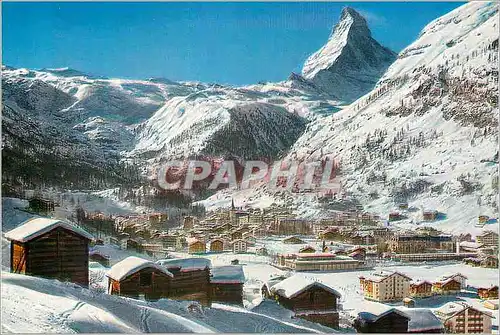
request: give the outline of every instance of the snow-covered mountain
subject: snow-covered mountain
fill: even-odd
[[[31,70],[2,67],[3,82],[7,90],[4,100],[6,113],[16,124],[5,132],[6,143],[12,143],[12,139],[27,140],[36,135],[41,143],[63,143],[61,147],[69,152],[82,152],[86,155],[72,160],[78,162],[85,161],[92,165],[97,161],[106,163],[111,160],[113,164],[121,159],[149,167],[165,159],[205,155],[248,158],[261,157],[276,157],[285,154],[303,132],[306,123],[339,111],[341,101],[357,98],[366,90],[366,77],[370,77],[370,88],[381,75],[380,67],[393,55],[371,38],[365,20],[352,9],[346,8],[334,33],[324,48],[306,62],[303,76],[293,73],[285,81],[237,87],[195,82],[176,82],[162,78],[143,80],[116,79],[94,76],[69,68]],[[343,77],[342,82],[333,83],[323,80],[325,71]],[[26,124],[35,113],[37,124],[30,129]],[[75,145],[66,145],[74,137],[83,149],[75,149]],[[347,87],[344,93],[337,89],[348,82],[358,87]],[[3,152],[5,156],[14,157],[17,149]],[[53,159],[57,161],[58,150],[54,151]],[[332,52],[332,45],[338,44],[336,51]],[[354,78],[351,72],[355,70],[359,72]]]
[[[340,112],[312,122],[290,150],[287,158],[315,160],[330,154],[342,162],[340,180],[347,197],[361,202],[367,210],[386,215],[397,203],[406,201],[417,209],[405,223],[421,221],[421,210],[437,210],[445,215],[445,219],[432,224],[450,231],[472,231],[479,214],[496,216],[498,212],[496,205],[498,188],[498,100],[498,3],[471,2],[429,23],[422,31],[418,39],[402,51],[373,90]],[[204,201],[207,206],[225,206],[233,196],[236,202],[267,206],[273,202],[286,202],[297,207],[299,215],[313,216],[327,213],[314,194],[271,193],[262,185],[255,189],[236,192],[223,191]]]
[[[388,67],[396,58],[396,53],[382,46],[372,37],[366,21],[360,14],[350,7],[345,7],[341,14],[340,20],[335,26],[326,44],[306,60],[301,74],[321,89],[340,100],[351,102],[371,90]]]

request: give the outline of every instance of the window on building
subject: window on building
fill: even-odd
[[[140,273],[140,286],[143,287],[151,286],[152,284],[152,273]]]

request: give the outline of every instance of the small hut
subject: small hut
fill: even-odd
[[[461,290],[461,283],[457,280],[453,278],[449,278],[449,279],[437,281],[433,283],[432,290],[434,292],[438,294],[448,295],[449,294],[456,294],[460,292]]]
[[[142,296],[147,300],[155,300],[169,296],[171,282],[173,275],[165,268],[151,261],[137,257],[131,256],[115,264],[106,274],[109,279],[108,286],[108,293],[110,294],[138,298]]]
[[[188,241],[188,253],[193,254],[205,253],[206,251],[206,247],[205,243],[200,240],[196,239],[190,239],[192,240]]]
[[[43,199],[38,197],[34,197],[34,198],[29,199],[29,209],[37,213],[44,213],[44,214],[55,211],[54,210],[56,205],[54,201],[47,199]]]
[[[358,333],[407,333],[410,316],[404,312],[393,307],[384,304],[372,302],[366,302],[361,306],[359,306],[358,311],[359,311],[353,325]]]
[[[213,301],[228,303],[232,304],[243,305],[243,287],[245,280],[245,278],[242,266],[236,265],[237,266],[230,265],[228,266],[213,267],[210,280],[211,288],[211,297]]]
[[[210,305],[210,273],[211,263],[209,259],[201,258],[187,258],[183,259],[166,259],[155,262],[160,265],[174,275],[171,284],[169,297],[178,300],[194,300],[206,305]]]
[[[415,307],[415,300],[414,300],[411,298],[407,297],[403,299],[403,305],[408,308],[412,308]]]
[[[324,284],[298,275],[294,275],[274,285],[270,290],[273,295],[280,305],[294,312],[295,316],[310,321],[322,324],[329,327],[336,328],[339,326],[339,316],[337,306],[338,299],[342,296],[336,290]]]
[[[428,211],[424,211],[423,214],[423,220],[426,221],[432,221],[436,220],[438,213],[438,211],[434,210],[430,210]]]
[[[235,253],[246,253],[248,250],[248,245],[247,241],[241,239],[237,239],[237,240],[232,241],[231,246],[232,244],[232,251]]]
[[[410,287],[409,290],[410,296],[415,297],[423,298],[424,297],[428,297],[432,296],[432,286],[433,286],[431,282],[423,280],[420,280],[410,283]]]
[[[11,251],[10,266],[11,272],[56,279],[73,282],[85,286],[89,285],[89,243],[93,238],[90,234],[79,227],[68,222],[47,218],[36,218],[27,221],[23,224],[5,234],[5,238],[11,241]]]
[[[284,244],[304,244],[304,241],[301,239],[295,236],[292,236],[285,238],[283,241]]]
[[[477,290],[478,294],[481,299],[498,299],[499,297],[499,295],[498,286],[497,285],[487,288],[478,288]]]
[[[315,253],[316,251],[313,247],[308,245],[308,246],[303,247],[299,249],[299,253]]]
[[[209,248],[210,252],[214,253],[223,252],[224,249],[223,248],[224,243],[222,239],[213,239],[213,240],[209,242]]]

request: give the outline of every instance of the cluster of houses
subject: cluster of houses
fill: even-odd
[[[467,287],[467,277],[459,273],[446,276],[442,276],[433,282],[425,280],[414,280],[403,273],[397,272],[380,271],[367,276],[360,276],[360,286],[365,299],[372,301],[383,302],[404,301],[406,305],[411,305],[415,302],[411,298],[425,298],[437,295],[455,295],[459,293]],[[498,285],[492,287],[484,288],[480,287],[476,289],[480,298],[485,299],[498,299]]]
[[[479,310],[464,302],[450,302],[445,304],[436,310],[432,310],[424,308],[413,308],[395,307],[383,304],[370,302],[372,303],[365,303],[358,308],[359,312],[354,316],[353,326],[359,333],[492,333],[492,320],[493,316],[488,312]]]
[[[138,257],[131,256],[113,265],[107,273],[109,280],[108,293],[118,295],[149,300],[155,300],[163,298],[198,301],[204,305],[209,305],[213,302],[221,302],[243,305],[243,286],[245,279],[242,267],[238,265],[232,265],[213,267],[208,259],[201,258],[167,259],[154,262]]]
[[[410,306],[395,307],[378,302],[372,301],[360,303],[352,312],[351,324],[359,333],[442,333],[446,332],[457,333],[492,333],[492,314],[462,302],[450,302],[435,310]],[[339,301],[342,295],[334,288],[320,281],[296,274],[289,277],[285,276],[270,277],[261,288],[263,297],[274,300],[279,304],[293,312],[293,317],[301,318],[335,328],[339,328],[339,312],[341,308]],[[381,279],[377,277],[376,282],[385,282],[385,286],[381,285],[377,289],[383,295],[397,295],[399,299],[405,296],[405,291],[409,292],[411,286],[406,276],[398,272]],[[498,300],[498,287],[489,289],[487,298],[491,298],[495,293]],[[466,280],[458,274],[458,280]],[[362,285],[368,285],[365,281]]]
[[[468,305],[454,302],[444,305],[432,314],[434,319],[427,315],[429,311],[413,307],[414,300],[434,295],[456,294],[466,287],[466,277],[460,274],[442,277],[432,283],[427,281],[415,281],[401,272],[378,272],[360,278],[361,289],[366,299],[378,304],[376,308],[368,307],[359,310],[352,324],[359,332],[370,332],[381,329],[390,332],[450,331],[455,332],[491,332],[491,314],[476,309]],[[205,258],[163,259],[155,262],[143,258],[131,256],[113,265],[106,274],[108,278],[108,294],[152,300],[164,298],[180,300],[193,300],[209,306],[213,302],[219,302],[242,305],[245,277],[241,265],[231,265],[215,267]],[[89,283],[89,261],[100,255],[89,252],[89,246],[94,237],[77,225],[61,220],[46,218],[34,218],[6,233],[4,237],[11,241],[10,267],[12,272],[69,281],[88,287]],[[290,276],[274,277],[262,285],[262,293],[265,298],[271,299],[292,312],[293,317],[304,319],[334,328],[339,326],[340,294],[336,289],[317,280],[296,274]],[[292,258],[283,257],[283,261],[296,271],[308,270],[329,270],[328,266],[333,266],[337,269],[348,269],[352,266],[359,266],[362,259],[354,259],[356,255],[364,256],[362,248],[356,248],[347,256],[316,252],[312,247],[306,246]],[[477,288],[477,294],[492,308],[498,308],[498,303],[494,304],[494,299],[498,299],[498,286]],[[390,301],[404,301],[407,309],[391,307],[380,303]],[[301,239],[289,236],[285,243],[300,243]],[[320,267],[311,269],[312,264]],[[421,319],[428,320],[422,325]]]

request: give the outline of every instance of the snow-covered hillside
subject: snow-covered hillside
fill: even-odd
[[[340,20],[335,26],[326,44],[306,60],[302,72],[303,76],[318,87],[341,100],[348,101],[353,101],[373,88],[386,69],[396,59],[396,53],[382,46],[371,37],[371,33],[364,18],[352,8],[346,6],[342,12]]]
[[[373,90],[340,112],[308,124],[306,131],[298,140],[287,155],[291,159],[318,159],[330,154],[341,161],[341,180],[344,193],[362,203],[366,210],[380,213],[384,217],[399,202],[407,201],[417,210],[408,214],[410,218],[405,224],[422,221],[422,210],[437,210],[444,214],[443,220],[428,224],[451,232],[470,231],[477,233],[482,229],[474,227],[479,214],[497,217],[498,163],[497,101],[498,81],[498,5],[494,3],[471,2],[428,24],[415,42],[401,52],[397,60],[389,69]],[[272,193],[261,185],[254,189],[237,192],[222,191],[203,202],[208,206],[226,206],[229,199],[267,206],[274,202],[285,202],[295,206],[299,215],[311,217],[328,214],[319,206],[316,195]],[[486,228],[498,230],[498,223]]]
[[[199,304],[187,301],[175,301],[164,299],[154,302],[148,302],[109,295],[96,291],[81,288],[78,285],[16,274],[2,272],[2,332],[45,333],[195,333],[237,332],[248,333],[311,333],[320,332],[314,328],[332,330],[309,322],[313,329],[302,325],[300,321],[283,321],[268,315],[256,313],[239,308],[216,304],[211,309],[203,308]]]

